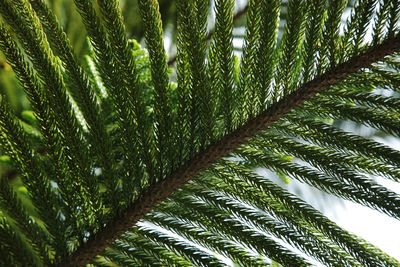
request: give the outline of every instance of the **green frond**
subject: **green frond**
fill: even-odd
[[[213,174],[222,180],[212,180],[212,186],[217,189],[227,191],[231,194],[237,195],[273,215],[280,220],[293,225],[299,230],[303,227],[309,228],[307,230],[315,231],[317,229],[330,238],[338,245],[347,251],[359,261],[368,264],[368,262],[375,262],[379,265],[376,259],[386,264],[390,265],[393,260],[384,253],[365,241],[350,234],[325,217],[318,211],[300,199],[286,191],[264,177],[258,176],[245,167],[233,162],[223,161],[222,166],[218,166],[218,171],[214,171]],[[301,220],[305,220],[309,225],[304,225]],[[199,181],[204,182],[203,177]],[[316,227],[310,230],[310,226]],[[205,181],[208,185],[210,181]]]
[[[320,45],[318,62],[317,69],[319,75],[328,68],[335,66],[339,60],[338,56],[340,39],[339,38],[339,31],[341,24],[341,18],[344,10],[345,10],[347,2],[346,0],[329,0],[327,8],[327,15],[323,30],[323,37]]]
[[[132,257],[129,255],[119,250],[112,248],[106,250],[103,254],[104,254],[104,258],[109,261],[120,266],[131,266],[138,265],[136,266],[142,265],[149,264],[149,262],[140,260],[140,257]],[[113,247],[118,247],[116,246],[115,246]]]
[[[234,129],[236,124],[236,120],[234,112],[236,108],[236,91],[233,78],[234,72],[234,63],[233,52],[232,35],[233,27],[232,23],[233,19],[233,15],[234,1],[230,0],[220,0],[215,2],[216,20],[215,31],[213,41],[211,48],[213,50],[210,54],[213,56],[212,61],[216,64],[211,74],[212,86],[212,90],[216,95],[213,97],[218,97],[220,105],[217,109],[217,113],[221,113],[223,129],[228,133]]]
[[[283,56],[284,51],[280,59],[278,59],[279,52],[279,48],[276,47],[277,39],[277,33],[279,21],[279,14],[281,6],[280,1],[264,1],[261,7],[261,24],[260,28],[258,49],[256,58],[255,67],[256,84],[259,89],[256,89],[257,94],[254,98],[258,99],[258,103],[255,104],[257,113],[263,110],[268,102],[269,104],[272,98],[276,97],[276,89],[272,89],[273,87],[278,88],[280,78],[276,77],[275,84],[271,88],[275,70],[277,68],[276,72],[279,73],[279,67],[275,67],[282,58],[290,55]],[[291,36],[289,32],[295,30],[299,21],[293,21],[292,29],[288,29],[285,38],[290,39],[291,37],[296,38],[295,36]],[[286,52],[291,53],[297,53],[294,51],[290,51],[289,46]],[[281,80],[285,79],[284,74],[280,73],[279,75],[283,75]],[[296,46],[296,44],[289,43],[292,45]],[[288,42],[295,41],[295,40],[287,41]],[[296,5],[296,2],[291,4]],[[287,57],[285,60],[289,60]]]
[[[305,118],[304,116],[302,119],[300,114],[295,119],[289,116],[287,117],[290,121],[291,124],[287,123],[283,123],[276,127],[281,131],[290,135],[303,138],[304,140],[312,142],[324,147],[348,154],[358,154],[364,158],[368,158],[372,160],[377,164],[383,163],[387,165],[395,166],[400,156],[399,152],[378,142],[356,135],[344,131],[329,124],[316,120]]]
[[[73,171],[73,175],[79,177],[80,182],[85,185],[85,189],[81,192],[86,198],[90,199],[91,204],[86,207],[88,213],[97,213],[98,220],[102,216],[98,214],[102,205],[99,197],[98,186],[92,173],[88,157],[87,149],[80,131],[76,117],[67,96],[60,68],[55,57],[52,53],[45,37],[38,18],[29,3],[16,0],[9,4],[5,0],[0,3],[0,12],[8,23],[15,28],[18,36],[24,47],[24,48],[43,83],[46,83],[46,90],[44,95],[50,105],[52,111],[55,116],[57,128],[62,132],[64,138],[61,141],[70,157],[66,157],[68,164]],[[12,4],[16,8],[11,8]]]
[[[258,207],[252,207],[245,203],[239,203],[241,202],[219,193],[202,188],[199,190],[195,190],[198,188],[190,188],[190,191],[195,192],[195,196],[205,200],[212,205],[230,213],[246,222],[251,223],[255,228],[273,235],[278,238],[285,240],[289,244],[303,251],[309,255],[328,265],[356,264],[354,260],[348,255],[344,255],[333,247],[331,247],[316,236],[309,232],[301,232],[297,229],[293,228],[273,219],[265,213],[258,211]]]
[[[365,1],[357,1],[356,5],[353,9],[350,17],[344,34],[341,46],[342,46],[342,61],[347,58],[358,53],[361,48],[364,38],[373,16],[374,11],[377,1],[369,0]]]
[[[304,112],[313,114],[315,117],[315,106],[319,105],[318,116],[321,117],[345,120],[349,120],[367,125],[393,135],[398,136],[400,135],[399,122],[399,118],[395,111],[393,112],[387,112],[383,110],[375,108],[371,108],[364,106],[360,106],[350,103],[346,103],[330,99],[318,98],[320,99],[315,99],[313,104],[309,103],[304,105],[305,109]]]
[[[174,155],[173,146],[175,143],[176,133],[173,132],[175,120],[171,105],[171,91],[169,83],[168,69],[163,41],[162,23],[159,11],[159,7],[157,1],[143,0],[139,2],[142,19],[145,25],[145,32],[147,48],[149,52],[151,65],[152,81],[154,88],[154,104],[153,104],[155,127],[159,170],[159,174],[156,175],[163,179],[166,174],[170,173],[175,166],[173,166],[171,155]]]
[[[390,37],[390,36],[394,36],[396,31],[396,27],[398,26],[400,10],[400,4],[396,1],[391,2],[391,3],[389,15],[388,30],[387,36]]]
[[[187,119],[189,135],[189,154],[191,157],[201,149],[214,140],[215,125],[214,112],[214,100],[211,96],[211,90],[209,90],[209,78],[207,72],[207,65],[205,64],[206,48],[206,22],[204,19],[203,8],[201,12],[196,9],[197,5],[204,1],[197,1],[188,3],[178,3],[178,7],[181,11],[178,18],[182,24],[182,32],[185,32],[185,44],[183,44],[182,51],[187,59],[187,66],[183,67],[183,72],[187,68],[185,80],[188,81],[186,88],[187,92],[182,97],[186,96],[185,102],[189,103],[187,112],[189,117]]]
[[[311,6],[309,11],[307,15],[307,19],[310,22],[306,24],[305,33],[305,39],[302,54],[304,54],[303,58],[302,67],[302,79],[304,83],[310,80],[310,78],[314,77],[316,69],[314,65],[316,63],[314,59],[317,55],[318,45],[322,42],[323,33],[322,32],[325,20],[326,20],[326,14],[325,10],[327,5],[327,1],[314,0],[316,1],[311,1]],[[318,55],[320,58],[323,55]]]
[[[154,137],[152,133],[152,126],[145,106],[143,85],[139,82],[139,78],[136,64],[133,57],[125,32],[126,32],[123,22],[120,9],[116,0],[98,0],[97,2],[104,20],[103,24],[108,35],[108,39],[102,40],[110,43],[111,52],[117,64],[113,66],[117,71],[117,75],[119,75],[119,88],[123,84],[119,92],[125,104],[125,111],[128,107],[128,112],[132,113],[131,118],[134,119],[136,133],[139,143],[141,157],[146,167],[145,169],[148,175],[150,185],[155,182],[161,177],[157,177],[155,169],[154,150]],[[139,184],[144,182],[144,186],[147,181],[137,181]],[[140,179],[138,176],[136,179]]]
[[[268,235],[250,226],[243,221],[231,216],[227,211],[222,211],[217,207],[209,205],[209,202],[201,196],[185,196],[176,196],[175,204],[180,205],[182,208],[174,209],[173,214],[184,217],[189,216],[192,221],[197,221],[205,226],[209,229],[221,234],[254,250],[258,253],[276,261],[287,265],[292,264],[299,266],[307,265],[307,261],[294,253],[289,249],[283,246],[277,242]],[[189,211],[190,215],[186,215]]]
[[[334,88],[333,90],[329,90],[325,93],[330,99],[339,98],[340,100],[345,101],[349,103],[353,103],[357,105],[386,110],[386,111],[391,112],[398,112],[400,109],[400,100],[395,98],[387,97],[380,95],[362,92],[344,86],[339,89]],[[362,89],[360,85],[358,88]]]
[[[136,248],[136,253],[140,254],[144,254],[148,257],[153,257],[159,259],[157,263],[155,260],[153,264],[166,265],[190,266],[190,263],[182,257],[162,246],[158,246],[156,243],[152,242],[146,238],[136,229],[132,229],[132,230],[123,236],[122,235],[121,241],[124,242],[130,246]],[[132,255],[131,251],[128,252]]]
[[[126,172],[122,178],[124,184],[131,192],[139,189],[141,184],[140,178],[143,174],[143,170],[140,166],[138,146],[139,147],[136,123],[135,119],[131,110],[132,107],[126,92],[121,85],[123,78],[120,72],[115,71],[116,59],[112,52],[111,44],[109,43],[105,30],[96,14],[92,5],[89,1],[83,0],[76,0],[75,3],[88,33],[98,66],[98,70],[111,101],[117,115],[118,126],[121,131],[120,138],[123,145],[124,157],[127,161],[124,166]],[[135,192],[134,196],[130,196],[123,201],[130,203],[137,193]],[[120,211],[117,208],[116,212]]]
[[[0,207],[2,215],[3,216],[12,220],[14,225],[20,229],[24,234],[31,245],[33,250],[37,253],[40,260],[36,260],[36,264],[41,265],[40,261],[45,265],[50,264],[49,251],[50,247],[51,239],[44,230],[39,226],[37,222],[30,218],[27,212],[13,190],[9,185],[7,181],[3,177],[0,181],[0,189],[2,193],[0,196]]]
[[[66,166],[64,160],[66,156],[60,143],[60,138],[57,134],[56,125],[56,120],[50,111],[49,103],[43,94],[43,89],[36,77],[32,69],[24,59],[17,45],[12,39],[5,28],[2,26],[0,45],[2,50],[18,75],[18,78],[26,93],[34,110],[41,134],[44,138],[44,145],[49,155],[47,164],[52,165],[50,172],[53,178],[60,188],[60,193],[65,201],[74,205],[80,205],[83,198],[79,195],[80,190],[75,183],[71,183],[72,175]],[[72,216],[77,216],[75,211],[69,210],[69,214],[76,214]]]
[[[316,261],[327,266],[400,266],[398,261],[365,240],[343,229],[305,201],[283,189],[273,179],[278,176],[288,181],[292,178],[335,196],[374,209],[400,221],[400,195],[378,182],[377,176],[400,182],[399,149],[385,145],[386,140],[400,137],[400,49],[399,20],[400,4],[393,0],[339,1],[329,0],[248,0],[242,8],[233,0],[155,1],[82,0],[50,2],[42,0],[0,0],[0,168],[0,266],[213,266],[309,266]],[[72,44],[75,37],[86,38],[88,43],[82,48]],[[348,123],[367,130],[369,135],[346,129]],[[73,21],[78,13],[83,23]],[[259,167],[266,175],[258,175]]]
[[[156,229],[149,226],[141,226],[138,231],[144,236],[150,240],[173,251],[187,260],[198,266],[223,266],[220,260],[214,255],[210,252],[200,249],[199,247],[189,243],[189,242],[182,240]]]
[[[111,247],[102,254],[104,258],[109,259],[112,263],[116,263],[124,266],[135,265],[158,266],[189,266],[189,262],[182,257],[162,246],[160,246],[146,238],[137,230],[133,229],[122,237],[121,240],[117,240]],[[100,258],[96,261],[99,262]]]
[[[189,64],[187,60],[188,46],[185,40],[188,32],[184,30],[187,22],[185,16],[179,14],[187,14],[188,7],[179,1],[176,3],[177,7],[177,29],[179,29],[177,33],[177,66],[176,70],[177,74],[177,87],[176,91],[177,97],[177,140],[181,140],[177,144],[177,150],[179,154],[178,159],[182,162],[188,161],[192,145],[192,140],[190,139],[191,131],[190,120],[191,112],[189,112],[190,108],[190,92],[189,85],[190,83]]]
[[[373,30],[373,43],[376,44],[383,38],[384,34],[385,25],[388,23],[389,14],[390,10],[390,6],[391,6],[393,1],[379,1],[378,4],[379,5],[379,9],[375,18]]]
[[[398,217],[399,213],[397,203],[399,198],[396,194],[389,190],[364,177],[350,171],[344,170],[339,166],[334,170],[329,170],[330,165],[325,171],[329,171],[328,175],[311,168],[279,158],[279,154],[263,149],[258,150],[251,148],[241,148],[238,156],[242,157],[254,166],[262,166],[278,172],[282,172],[321,190],[335,195],[342,198],[350,200],[365,205],[394,217]],[[345,176],[349,180],[344,180]]]
[[[319,166],[322,165],[326,166],[333,165],[339,166],[342,168],[347,168],[374,175],[387,176],[397,182],[400,173],[398,168],[388,165],[383,164],[378,161],[365,158],[366,157],[355,156],[349,153],[339,152],[341,153],[336,152],[336,151],[295,141],[293,139],[278,133],[269,132],[260,136],[258,140],[250,143],[260,148],[265,147],[269,147],[274,149],[281,153],[296,156],[320,169],[325,167]]]
[[[49,232],[54,238],[56,252],[61,256],[66,254],[66,250],[65,246],[66,240],[66,225],[60,222],[59,209],[60,209],[59,202],[52,188],[41,163],[37,159],[28,146],[27,140],[23,130],[15,121],[9,110],[8,105],[5,101],[4,96],[0,100],[0,127],[1,131],[0,142],[15,165],[22,175],[22,179],[39,214],[41,219],[47,224]],[[49,209],[48,205],[49,202],[54,205]],[[3,192],[4,196],[8,192]]]
[[[4,265],[14,264],[15,265],[19,265],[26,264],[36,266],[43,266],[37,254],[33,251],[28,242],[24,240],[21,234],[16,232],[16,231],[6,219],[2,215],[0,218],[0,237],[4,240],[9,240],[6,244],[0,246],[2,250],[12,251],[14,255],[9,255],[3,253],[0,257],[0,262],[4,263]]]
[[[300,66],[302,59],[300,56],[301,47],[304,36],[305,21],[307,16],[307,9],[305,1],[301,0],[290,0],[288,4],[287,25],[282,40],[281,49],[278,61],[277,75],[275,78],[276,82],[273,94],[275,100],[282,96],[286,95],[291,92],[297,85]]]
[[[266,264],[265,262],[246,251],[244,248],[233,242],[220,236],[218,236],[216,232],[209,232],[206,226],[196,223],[191,222],[191,218],[174,218],[174,211],[170,213],[155,213],[147,217],[147,220],[159,226],[167,229],[202,246],[226,256],[236,263],[239,263],[243,265],[255,265]]]
[[[62,61],[63,65],[66,70],[68,78],[67,81],[70,86],[68,91],[82,112],[85,120],[89,129],[89,136],[94,142],[95,155],[100,155],[100,164],[104,173],[105,182],[111,191],[115,191],[116,184],[116,180],[112,178],[113,173],[111,143],[104,124],[104,120],[100,115],[100,108],[97,102],[92,85],[83,69],[79,64],[74,54],[72,47],[67,38],[66,34],[62,29],[53,13],[49,9],[43,1],[32,1],[32,6],[40,19],[52,48]]]
[[[240,116],[240,122],[241,124],[249,118],[253,117],[256,112],[252,109],[255,107],[256,100],[257,76],[255,72],[256,68],[253,68],[259,55],[257,53],[260,38],[260,32],[261,26],[260,22],[262,16],[260,14],[263,6],[261,1],[250,0],[248,5],[249,6],[246,18],[246,31],[244,39],[243,52],[241,57],[240,72],[240,82],[238,86],[238,91],[237,95],[238,99],[238,116]],[[270,31],[274,29],[268,29]]]

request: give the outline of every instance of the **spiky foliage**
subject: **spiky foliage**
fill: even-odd
[[[22,180],[29,197],[23,201],[5,179],[0,180],[0,261],[1,265],[68,266],[91,264],[95,266],[224,266],[230,261],[241,266],[255,266],[279,263],[286,266],[308,266],[311,258],[329,266],[400,266],[399,262],[371,244],[341,228],[307,203],[253,170],[258,167],[299,180],[324,191],[400,219],[400,196],[373,180],[374,174],[399,182],[400,152],[373,140],[343,130],[331,123],[332,119],[356,121],[395,137],[400,135],[400,107],[398,98],[400,79],[398,19],[400,7],[398,1],[357,1],[342,32],[340,28],[347,1],[290,0],[286,2],[261,0],[249,0],[244,47],[239,65],[233,51],[234,0],[215,0],[216,21],[212,41],[208,43],[207,25],[209,1],[177,1],[177,53],[176,72],[170,75],[163,40],[163,28],[157,0],[138,0],[138,6],[144,27],[146,50],[127,38],[119,4],[117,0],[74,0],[88,34],[90,54],[86,56],[82,65],[56,17],[43,0],[0,0],[0,48],[24,90],[34,115],[28,124],[22,122],[9,106],[6,95],[0,97],[0,145]],[[278,36],[278,28],[284,24],[283,36]],[[378,89],[388,92],[380,95]]]

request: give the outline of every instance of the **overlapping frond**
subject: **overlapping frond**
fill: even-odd
[[[177,1],[177,60],[174,73],[168,69],[158,2],[154,0],[139,0],[138,5],[144,28],[146,49],[127,37],[118,1],[74,0],[88,34],[89,52],[82,66],[56,17],[42,0],[0,0],[0,13],[5,24],[0,24],[0,48],[24,90],[34,115],[28,122],[21,123],[9,106],[6,96],[0,96],[0,145],[20,176],[30,198],[24,202],[6,180],[0,181],[0,249],[0,263],[5,265],[64,266],[92,264],[96,266],[192,266],[223,266],[235,264],[242,266],[260,266],[279,263],[285,266],[307,266],[315,261],[330,266],[400,266],[399,262],[371,244],[341,228],[307,203],[270,180],[255,173],[254,168],[266,168],[272,173],[296,179],[321,190],[400,219],[400,196],[373,180],[376,175],[400,182],[400,152],[377,141],[345,130],[331,120],[357,122],[388,136],[400,137],[399,63],[400,37],[398,31],[399,1],[356,1],[345,24],[341,21],[348,1],[290,0],[286,2],[257,0],[249,0],[243,51],[240,61],[234,56],[233,36],[234,0],[215,0],[215,29],[210,43],[207,28],[209,1]],[[282,36],[278,35],[279,28],[284,28]]]

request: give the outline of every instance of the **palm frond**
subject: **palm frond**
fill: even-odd
[[[341,120],[362,124],[384,136],[400,137],[399,70],[400,36],[398,26],[400,7],[398,1],[384,0],[355,1],[354,7],[345,1],[290,0],[286,1],[250,0],[242,11],[235,13],[235,0],[176,1],[177,21],[177,57],[168,61],[163,33],[162,3],[154,0],[138,0],[137,6],[144,28],[144,49],[135,41],[128,38],[119,2],[115,0],[73,0],[88,35],[88,54],[82,59],[77,56],[55,13],[43,0],[0,0],[0,48],[23,90],[32,111],[25,111],[20,118],[10,106],[8,96],[0,95],[0,142],[2,151],[18,173],[28,197],[23,198],[6,179],[0,181],[0,249],[0,265],[63,266],[140,266],[224,266],[228,265],[257,266],[280,264],[286,266],[307,266],[317,261],[328,266],[400,266],[400,262],[373,245],[340,227],[306,202],[274,183],[270,178],[257,175],[254,168],[267,168],[272,175],[287,176],[329,193],[379,211],[400,220],[400,196],[373,179],[378,175],[399,183],[400,152],[377,141],[340,128]],[[233,43],[236,20],[247,12],[244,42],[238,59]],[[215,16],[214,30],[208,31],[210,6],[214,6]],[[347,21],[343,23],[345,11],[350,11]]]

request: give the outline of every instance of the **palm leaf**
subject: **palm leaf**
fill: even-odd
[[[400,196],[376,182],[372,177],[381,176],[398,183],[400,152],[374,140],[343,130],[331,121],[350,120],[378,130],[384,135],[400,136],[399,63],[400,36],[398,32],[399,3],[395,1],[357,1],[351,8],[346,1],[291,0],[287,1],[250,0],[244,9],[234,14],[234,0],[215,0],[215,30],[206,31],[210,1],[176,1],[177,19],[177,57],[167,60],[159,4],[154,0],[139,0],[137,4],[144,27],[146,49],[128,38],[118,0],[73,0],[88,34],[89,52],[82,65],[52,10],[41,0],[0,0],[0,47],[25,92],[34,115],[24,124],[10,107],[8,97],[0,96],[0,144],[11,164],[17,170],[29,197],[26,204],[5,179],[0,182],[0,219],[1,263],[5,265],[70,266],[91,264],[95,266],[181,265],[220,266],[231,264],[246,266],[281,264],[285,266],[306,266],[317,261],[328,266],[400,266],[399,262],[371,244],[340,227],[304,201],[288,192],[268,178],[257,175],[254,169],[259,167],[299,180],[321,190],[400,219]],[[247,12],[246,27],[240,61],[233,53],[234,21]],[[342,18],[347,8],[352,9],[347,22],[343,25]]]

